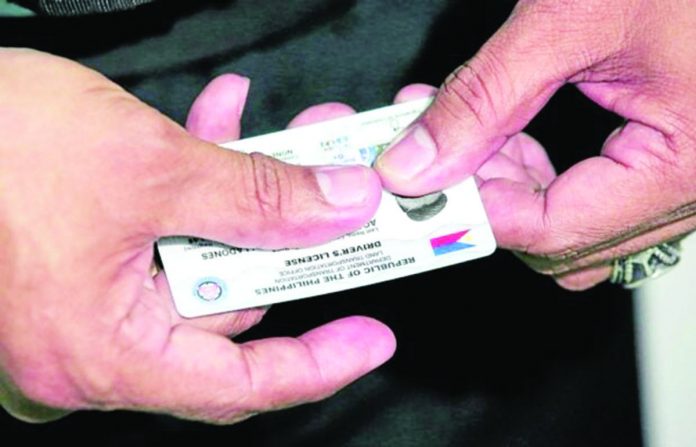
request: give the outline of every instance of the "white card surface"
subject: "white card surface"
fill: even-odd
[[[196,317],[321,295],[380,282],[452,265],[489,255],[495,250],[496,244],[474,180],[469,179],[440,193],[417,199],[403,199],[384,191],[377,214],[361,229],[324,245],[309,248],[268,251],[241,249],[210,241],[186,237],[173,237],[160,240],[158,246],[177,310],[184,317]],[[290,163],[306,165],[347,164],[371,165],[378,154],[428,106],[430,98],[382,108],[330,121],[229,143],[225,147],[244,152],[260,152]]]

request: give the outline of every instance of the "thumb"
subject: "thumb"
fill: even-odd
[[[375,213],[381,197],[381,183],[375,172],[364,166],[324,166],[304,167],[287,164],[258,153],[246,154],[220,148],[181,133],[176,143],[176,173],[171,175],[167,187],[160,189],[167,197],[159,197],[157,205],[151,207],[157,215],[155,232],[157,237],[177,235],[194,236],[217,241],[240,247],[267,248],[297,247],[322,243],[359,228]]]
[[[597,26],[590,17],[582,17],[582,5],[575,6],[566,2],[522,1],[499,31],[484,45],[474,57],[451,74],[440,89],[431,107],[384,152],[375,165],[386,188],[398,194],[409,195],[420,195],[444,188],[458,182],[471,175],[488,159],[505,144],[508,138],[520,132],[565,82],[613,50],[596,43],[617,41],[599,35],[618,33],[609,28],[592,30],[592,42],[588,42],[588,28]]]
[[[195,236],[227,243],[234,246],[260,248],[276,248],[312,245],[328,241],[358,228],[373,215],[381,197],[381,184],[375,172],[360,166],[334,167],[302,167],[286,164],[257,153],[249,155],[216,147],[185,135],[177,146],[179,176],[174,176],[172,187],[176,200],[167,200],[167,206],[155,208],[164,213],[157,221],[164,224],[156,230],[158,236],[175,235]],[[192,106],[186,126],[190,133],[203,140],[216,143],[238,139],[240,131],[239,123],[249,88],[249,79],[233,74],[226,74],[216,78],[204,89]]]

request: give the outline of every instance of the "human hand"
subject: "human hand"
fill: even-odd
[[[475,173],[479,177],[481,194],[500,246],[517,251],[520,257],[538,271],[554,276],[563,287],[582,290],[608,278],[611,260],[684,235],[696,228],[696,112],[696,10],[692,2],[680,0],[562,2],[558,0],[521,0],[505,25],[488,41],[474,58],[458,69],[445,81],[434,103],[411,132],[380,157],[375,166],[387,188],[402,195],[420,195],[447,187]],[[570,82],[599,105],[626,118],[627,123],[607,138],[599,156],[588,158],[557,177],[542,146],[522,131],[560,86]]]
[[[181,417],[221,423],[235,422],[256,413],[324,398],[384,362],[394,352],[393,334],[380,323],[362,316],[342,319],[313,330],[297,338],[273,338],[237,344],[227,339],[255,324],[263,313],[259,310],[189,320],[180,318],[174,310],[164,275],[150,276],[154,242],[160,237],[181,234],[217,240],[238,246],[272,248],[321,243],[361,226],[375,212],[381,193],[379,178],[367,168],[353,167],[330,171],[290,166],[259,155],[248,156],[222,149],[194,137],[99,74],[66,60],[29,50],[0,50],[0,306],[0,404],[10,413],[29,422],[51,420],[77,409],[131,409],[169,413]],[[227,138],[236,138],[246,89],[239,81],[228,96],[226,120],[237,127]]]

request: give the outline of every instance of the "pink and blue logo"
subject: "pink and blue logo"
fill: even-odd
[[[453,252],[468,249],[476,246],[462,239],[469,239],[466,237],[470,230],[465,230],[431,239],[430,242],[432,248],[435,255],[438,256]]]

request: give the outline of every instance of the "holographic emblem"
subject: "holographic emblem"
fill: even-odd
[[[222,280],[215,278],[205,278],[197,282],[194,292],[196,296],[202,300],[210,302],[219,300],[221,298],[225,295],[226,288]]]

